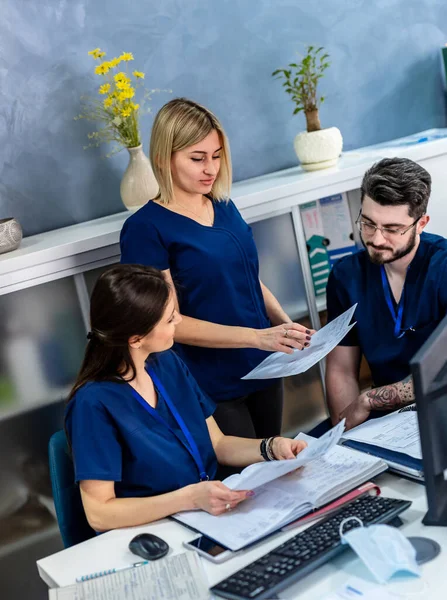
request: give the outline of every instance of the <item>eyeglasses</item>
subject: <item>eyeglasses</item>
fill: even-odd
[[[416,225],[423,215],[422,215],[417,219],[410,225],[403,229],[398,229],[386,227],[380,227],[373,224],[369,222],[362,221],[361,218],[361,210],[356,221],[359,231],[365,235],[372,237],[378,229],[382,234],[385,238],[391,238],[404,235]]]

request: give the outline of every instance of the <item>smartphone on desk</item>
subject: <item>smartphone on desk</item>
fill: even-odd
[[[231,551],[225,547],[220,545],[213,540],[203,535],[188,542],[183,542],[183,544],[186,548],[194,550],[207,559],[215,563],[221,563],[235,556],[236,552]]]

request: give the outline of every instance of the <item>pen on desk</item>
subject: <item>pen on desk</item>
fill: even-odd
[[[76,582],[82,582],[94,579],[121,571],[148,564],[149,561],[140,561],[123,567],[115,568],[107,570],[94,573],[77,578],[76,577]]]

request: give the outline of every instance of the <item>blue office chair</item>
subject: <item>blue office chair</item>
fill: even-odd
[[[79,488],[74,479],[74,469],[72,459],[69,452],[65,432],[61,430],[52,435],[49,442],[49,464],[53,495],[59,529],[65,549],[95,536],[95,532],[88,523],[83,507]]]

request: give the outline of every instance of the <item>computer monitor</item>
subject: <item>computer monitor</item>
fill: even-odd
[[[411,362],[423,459],[424,475],[428,506],[428,511],[423,520],[424,525],[440,525],[447,526],[447,315],[416,354]]]

